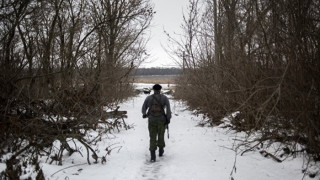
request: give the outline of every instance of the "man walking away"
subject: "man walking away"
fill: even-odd
[[[156,156],[155,152],[158,146],[159,148],[159,156],[163,156],[165,144],[164,138],[165,130],[166,126],[170,123],[171,116],[171,112],[170,105],[168,98],[164,95],[160,93],[162,87],[158,84],[153,85],[154,94],[148,96],[145,100],[143,104],[142,109],[143,118],[147,118],[148,116],[148,127],[150,139],[150,144],[149,148],[151,156],[151,162],[155,162],[156,160]],[[166,109],[166,114],[165,112]]]

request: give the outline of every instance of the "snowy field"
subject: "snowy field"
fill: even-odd
[[[143,102],[147,95],[141,93],[139,96],[131,99],[121,105],[119,110],[127,110],[128,114],[127,123],[134,127],[128,130],[117,131],[112,134],[105,134],[100,142],[95,147],[98,155],[103,156],[110,152],[106,157],[107,162],[102,164],[100,160],[97,164],[86,165],[86,153],[83,149],[83,158],[78,152],[69,157],[65,156],[62,167],[54,164],[40,163],[47,180],[55,180],[159,180],[228,180],[232,177],[236,180],[298,180],[303,179],[303,159],[300,157],[293,159],[288,157],[284,162],[279,163],[271,159],[263,157],[258,151],[248,152],[241,156],[235,156],[235,151],[232,150],[235,140],[240,138],[244,135],[219,127],[199,127],[197,125],[201,118],[194,115],[186,107],[183,103],[171,99],[171,106],[173,114],[169,131],[170,137],[168,140],[166,132],[166,146],[164,156],[157,159],[156,163],[150,163],[149,151],[148,150],[149,140],[147,126],[147,119],[142,119],[141,108]],[[146,85],[139,84],[140,89]],[[310,179],[307,175],[304,179]],[[91,136],[96,136],[93,132]],[[319,179],[319,175],[317,177],[313,179]]]

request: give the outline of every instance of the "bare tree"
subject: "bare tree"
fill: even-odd
[[[128,77],[129,73],[146,58],[144,33],[150,24],[153,16],[153,9],[148,0],[129,1],[125,0],[93,0],[89,1],[81,0],[47,0],[41,1],[29,0],[25,1],[10,0],[1,2],[0,9],[0,36],[1,40],[0,51],[0,68],[1,72],[0,81],[0,107],[1,117],[0,121],[1,133],[0,149],[8,146],[7,150],[0,151],[1,156],[9,152],[14,153],[7,162],[7,169],[2,177],[16,180],[19,175],[19,155],[26,154],[32,159],[36,159],[40,153],[45,153],[54,162],[62,163],[63,152],[67,151],[71,154],[80,150],[70,146],[67,139],[81,142],[87,151],[87,159],[90,164],[89,154],[93,154],[97,162],[97,155],[84,135],[88,130],[99,128],[99,123],[104,123],[108,127],[106,131],[118,128],[119,124],[108,121],[108,115],[104,110],[103,106],[118,112],[118,104],[133,94]],[[54,151],[51,144],[55,141],[59,141],[61,145],[58,152]],[[29,150],[35,153],[28,154]]]
[[[185,56],[180,58],[188,63],[190,57],[195,65],[189,66],[181,78],[181,83],[178,83],[176,97],[187,100],[191,107],[201,111],[211,117],[210,123],[218,123],[222,117],[236,111],[240,111],[240,115],[232,121],[235,129],[250,133],[258,130],[263,133],[261,138],[255,139],[259,142],[272,142],[277,141],[282,142],[283,146],[287,146],[294,155],[298,150],[294,144],[299,143],[316,161],[320,156],[319,140],[319,130],[320,125],[317,120],[319,116],[319,46],[319,1],[261,1],[257,0],[243,1],[223,1],[208,0],[206,1],[192,1],[188,19],[184,23],[186,37],[180,42],[176,41],[180,52],[185,52]],[[195,13],[200,6],[203,11]]]

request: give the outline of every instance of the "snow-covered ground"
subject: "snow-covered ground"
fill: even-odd
[[[303,176],[302,171],[303,159],[299,157],[294,159],[290,158],[281,163],[275,161],[264,157],[257,151],[245,153],[243,156],[235,156],[235,151],[232,150],[235,138],[239,138],[244,135],[219,127],[199,127],[197,125],[201,118],[194,115],[186,107],[183,103],[171,99],[171,106],[173,114],[169,130],[170,138],[166,138],[166,146],[164,156],[157,159],[156,163],[150,163],[149,150],[148,152],[149,139],[147,127],[147,119],[142,119],[141,108],[143,102],[147,95],[142,94],[137,97],[133,98],[122,104],[120,110],[128,110],[127,124],[133,125],[133,128],[112,134],[105,134],[103,140],[96,145],[96,150],[101,157],[107,153],[106,149],[111,150],[111,154],[106,156],[108,161],[104,164],[100,163],[90,165],[86,164],[85,149],[83,153],[84,157],[76,153],[70,157],[65,157],[62,166],[41,163],[41,166],[47,179],[54,180],[70,179],[71,180],[98,180],[102,179],[109,180],[195,180],[226,180],[231,179],[231,172],[235,165],[237,171],[233,171],[232,176],[235,180],[251,180],[255,179],[264,180],[300,180]],[[308,176],[304,179],[310,179]]]

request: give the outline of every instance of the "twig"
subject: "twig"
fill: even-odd
[[[264,157],[268,157],[269,156],[276,161],[280,163],[283,161],[281,160],[274,155],[264,150],[263,150],[259,152],[261,153],[260,154],[264,156]]]
[[[236,151],[234,149],[224,146],[219,145],[219,147],[221,147],[229,150]]]
[[[306,165],[306,169],[304,170],[303,171],[303,175],[302,180],[304,179],[307,173],[308,168],[310,163],[310,158],[308,158],[308,161]]]
[[[119,147],[121,148],[119,148],[117,153],[119,153],[122,148],[122,146]]]
[[[86,143],[81,139],[79,137],[78,141],[79,139],[79,143],[80,141],[85,147],[87,151],[87,160],[89,165],[91,165],[89,158],[90,158],[89,155],[89,148],[93,154],[97,157],[97,155],[93,149]]]
[[[233,179],[233,175],[232,177],[234,171],[235,172],[236,172],[236,168],[237,154],[238,147],[236,147],[234,151],[235,153],[235,157],[234,162],[230,175],[231,179]],[[234,139],[234,144],[233,144],[234,146],[236,142],[235,141],[235,140],[237,137],[237,133]]]
[[[61,171],[69,168],[83,165],[87,164],[88,163],[83,163],[81,164],[73,165],[59,170],[52,174],[51,177],[52,177],[56,174]]]
[[[244,150],[241,154],[241,156],[245,153],[249,151],[250,151],[262,143],[260,142],[257,143],[257,144],[253,146],[248,149]]]

